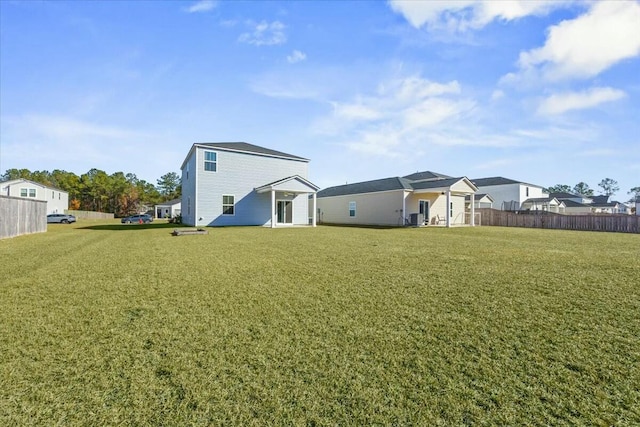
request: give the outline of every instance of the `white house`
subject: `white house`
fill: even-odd
[[[43,184],[25,179],[17,179],[13,180],[0,182],[0,194],[13,197],[20,197],[47,202],[47,206],[46,211],[47,215],[54,213],[64,213],[68,208],[69,197],[67,192],[59,189],[47,186]]]
[[[308,159],[243,142],[197,143],[192,146],[181,167],[182,175],[182,197],[181,206],[182,222],[187,225],[202,226],[256,225],[271,226],[309,225],[309,203],[314,204],[316,200],[315,195],[319,188],[308,180]],[[315,214],[311,219],[311,224],[315,225]]]
[[[502,177],[491,177],[487,178],[472,179],[472,182],[478,187],[478,192],[488,194],[494,199],[493,208],[501,210],[512,211],[527,210],[527,205],[523,206],[527,200],[530,200],[529,205],[539,205],[541,199],[548,199],[549,195],[545,192],[542,186],[531,184]],[[559,204],[554,204],[553,208],[549,207],[551,212],[558,212]]]
[[[481,193],[476,193],[474,196],[474,205],[476,209],[481,208],[492,208],[494,200],[489,194]],[[464,198],[468,207],[471,200],[471,196],[469,195]]]
[[[181,213],[181,199],[174,199],[169,201],[168,201],[155,205],[154,211],[156,215],[156,218],[173,218]]]
[[[475,194],[477,188],[465,177],[452,177],[428,171],[424,171],[401,177],[393,177],[326,188],[317,193],[317,212],[321,221],[325,223],[364,225],[398,226],[409,225],[440,225],[447,226],[467,224],[475,225],[474,213],[475,205],[471,203],[468,212],[465,206],[465,197]]]

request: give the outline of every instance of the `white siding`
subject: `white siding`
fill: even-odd
[[[304,160],[294,160],[270,157],[256,154],[241,153],[212,148],[196,147],[195,153],[189,161],[190,167],[190,176],[197,174],[197,179],[193,186],[183,184],[183,201],[182,212],[185,219],[186,209],[184,194],[192,194],[192,200],[197,200],[193,217],[189,217],[187,224],[211,226],[240,225],[268,225],[271,221],[271,196],[270,192],[258,193],[254,189],[290,176],[297,175],[307,179],[308,171],[308,162]],[[308,224],[308,207],[307,194],[288,197],[293,200],[293,224]],[[222,216],[222,195],[235,195],[235,214],[231,216]],[[217,153],[217,168],[216,172],[204,170],[204,151],[213,151]],[[283,193],[277,193],[276,197],[279,201],[286,199]]]
[[[26,199],[44,201],[47,203],[46,214],[57,213],[64,213],[68,208],[69,200],[67,192],[46,186],[42,184],[23,180],[14,180],[0,183],[0,194],[14,197],[21,197],[21,189],[27,189],[27,195]],[[30,197],[29,193],[35,189],[35,197]]]
[[[517,202],[517,208],[520,209],[524,201],[530,198],[539,198],[548,197],[541,187],[537,186],[529,185],[522,183],[513,183],[511,184],[489,186],[484,186],[478,187],[478,192],[488,194],[494,199],[493,206],[496,209],[502,209],[512,201]]]

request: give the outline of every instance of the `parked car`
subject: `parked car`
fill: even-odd
[[[132,215],[121,219],[121,223],[149,223],[153,221],[153,217],[147,214],[139,214],[135,215]]]
[[[76,222],[76,217],[72,215],[62,214],[51,214],[47,215],[47,223],[61,223],[65,224],[72,223]]]

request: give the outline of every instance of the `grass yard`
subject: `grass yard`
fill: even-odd
[[[49,225],[49,232],[0,241],[0,425],[167,425],[571,425],[628,426],[640,424],[640,235],[487,227],[468,228],[380,229],[325,227],[274,230],[256,227],[209,229],[209,235],[171,237],[168,226],[83,222],[73,225]]]

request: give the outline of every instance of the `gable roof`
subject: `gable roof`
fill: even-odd
[[[502,177],[489,177],[487,178],[471,179],[471,182],[478,187],[493,186],[499,185],[516,184],[521,184],[535,187],[544,188],[541,186],[511,179]]]
[[[27,179],[23,178],[19,178],[17,179],[4,181],[0,181],[0,188],[7,188],[5,187],[15,185],[21,183],[27,183],[45,188],[50,189],[61,192],[68,193],[68,192],[59,188]]]
[[[279,158],[297,161],[308,162],[311,160],[290,154],[244,142],[209,142],[207,143],[194,143],[190,149],[181,166],[182,170],[185,166],[185,164],[197,147],[217,150],[234,152],[271,157]]]
[[[324,189],[317,193],[317,198],[328,197],[379,192],[397,190],[405,190],[409,191],[442,188],[449,187],[461,181],[465,181],[472,189],[476,187],[465,177],[451,178],[428,178],[425,180],[412,180],[405,177],[391,177],[375,180],[362,182],[331,187]],[[431,174],[439,176],[447,176],[430,172],[420,172],[409,176],[415,176],[422,177]]]
[[[375,180],[336,186],[323,189],[317,193],[317,197],[327,197],[345,195],[367,193],[405,189],[406,190],[412,190],[412,188],[409,180],[398,177],[392,177]]]
[[[197,143],[194,145],[200,146],[228,151],[232,151],[263,155],[275,157],[279,157],[305,161],[309,161],[309,159],[293,155],[244,142],[221,142],[217,143]]]
[[[494,199],[487,193],[476,193],[473,195],[475,201],[479,201],[486,197],[488,199],[492,202],[494,202]],[[464,197],[466,201],[470,201],[472,196],[468,195]]]
[[[404,176],[403,178],[413,181],[427,180],[432,179],[437,179],[452,178],[451,176],[445,175],[430,171],[421,171],[423,172],[418,172],[408,175]]]
[[[175,205],[179,203],[181,203],[182,199],[178,198],[180,199],[175,199],[171,200],[156,204],[156,206],[168,206]]]
[[[254,189],[259,193],[269,191],[279,186],[292,181],[297,181],[301,183],[305,186],[309,188],[310,192],[317,192],[319,189],[319,187],[299,175],[293,175],[264,185]]]

